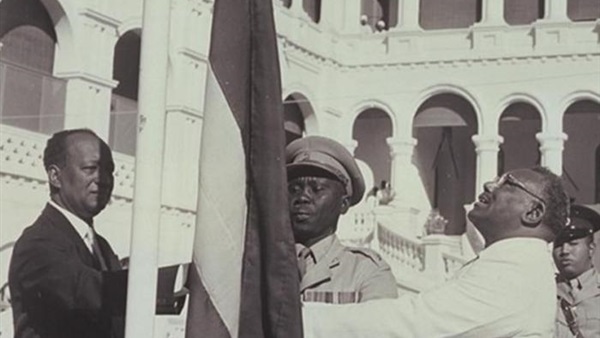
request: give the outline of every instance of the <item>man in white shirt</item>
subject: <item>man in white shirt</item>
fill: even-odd
[[[534,168],[512,171],[484,185],[484,191],[478,198],[468,216],[486,240],[486,247],[476,259],[466,264],[454,278],[434,289],[417,295],[405,296],[395,300],[374,300],[366,303],[341,306],[311,304],[305,303],[303,308],[305,337],[472,337],[552,337],[556,307],[552,260],[548,245],[566,224],[568,205],[568,198],[558,177],[545,168]]]
[[[65,338],[74,337],[123,337],[123,327],[126,286],[126,274],[117,272],[122,269],[117,258],[107,241],[94,231],[93,218],[103,210],[109,201],[112,193],[114,164],[109,146],[89,129],[77,129],[58,132],[49,139],[44,152],[44,163],[50,186],[50,200],[37,220],[29,227],[24,230],[14,247],[9,270],[9,284],[11,293],[15,331],[15,337]]]

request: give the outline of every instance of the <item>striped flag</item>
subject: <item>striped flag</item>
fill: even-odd
[[[186,338],[203,337],[217,338],[224,337],[271,337],[302,338],[302,330],[296,258],[287,205],[287,186],[284,164],[284,136],[279,65],[271,0],[216,0],[214,9],[203,127],[197,216],[193,260],[189,273],[190,300],[186,330]]]

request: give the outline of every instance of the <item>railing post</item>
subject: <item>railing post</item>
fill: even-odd
[[[425,249],[425,274],[437,283],[442,282],[446,279],[447,271],[444,260],[444,253],[449,253],[460,254],[460,242],[457,241],[457,238],[444,235],[433,235],[429,235],[423,238],[422,242]]]
[[[444,270],[442,252],[442,235],[430,235],[423,238],[423,245],[425,249],[425,274],[437,283],[444,280]]]

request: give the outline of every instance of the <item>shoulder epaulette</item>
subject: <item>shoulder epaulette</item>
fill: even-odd
[[[382,258],[378,253],[371,249],[366,248],[354,247],[347,247],[346,250],[354,254],[360,255],[369,259],[378,266],[384,262]]]

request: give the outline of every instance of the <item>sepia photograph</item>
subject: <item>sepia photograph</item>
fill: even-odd
[[[600,338],[600,0],[0,0],[0,338],[378,338],[507,337]]]

